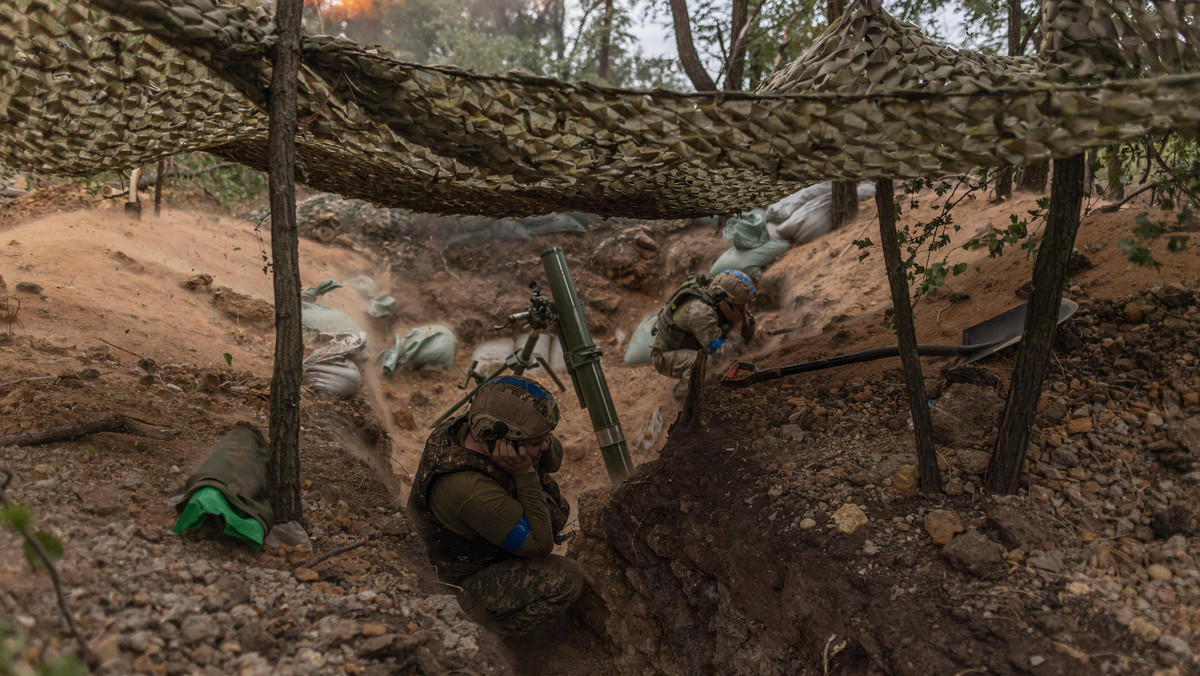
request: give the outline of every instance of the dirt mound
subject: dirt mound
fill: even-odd
[[[609,495],[595,494],[582,501],[582,541],[572,547],[584,565],[594,596],[583,608],[584,616],[611,641],[622,673],[885,674],[955,673],[984,667],[990,673],[1147,673],[1156,665],[1192,670],[1200,619],[1200,580],[1194,546],[1194,512],[1200,505],[1200,472],[1193,470],[1200,452],[1200,313],[1190,289],[1163,287],[1142,295],[1086,306],[1063,328],[1073,349],[1056,351],[1029,467],[1029,485],[1014,496],[991,497],[980,489],[991,441],[965,438],[938,449],[947,495],[935,498],[917,496],[912,440],[901,380],[896,368],[838,384],[804,379],[738,391],[708,389],[701,427],[687,434],[674,429],[662,453]],[[977,367],[1005,383],[1012,354]],[[969,386],[960,382],[944,389],[943,399]]]

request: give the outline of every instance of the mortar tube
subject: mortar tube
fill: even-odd
[[[541,258],[556,308],[558,329],[564,350],[564,358],[582,407],[588,410],[611,483],[616,484],[626,479],[633,470],[633,465],[600,362],[601,351],[594,343],[562,249],[555,247],[543,251]]]

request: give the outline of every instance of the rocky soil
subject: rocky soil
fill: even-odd
[[[948,369],[927,367],[945,496],[919,496],[907,407],[898,368],[840,382],[802,377],[743,390],[707,389],[704,421],[694,430],[673,429],[661,456],[612,493],[591,493],[582,500],[582,538],[572,548],[588,572],[592,595],[582,607],[590,623],[610,638],[620,672],[785,674],[1086,673],[1184,674],[1200,671],[1200,565],[1195,515],[1200,506],[1200,368],[1200,309],[1193,289],[1161,287],[1124,299],[1086,304],[1061,330],[1027,463],[1029,481],[1016,496],[988,496],[981,486],[1013,351],[976,366]]]

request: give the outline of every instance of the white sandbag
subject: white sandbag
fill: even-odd
[[[765,220],[770,224],[781,225],[798,209],[806,203],[822,195],[830,195],[832,191],[832,182],[826,181],[804,188],[790,195],[767,207],[765,213]]]
[[[513,353],[513,341],[504,337],[492,340],[486,341],[475,346],[471,357],[473,362],[477,362],[475,369],[480,373],[489,374],[497,368],[504,364],[506,359]]]
[[[453,331],[444,325],[428,325],[411,329],[402,340],[397,334],[394,346],[381,352],[378,359],[382,364],[383,376],[388,376],[401,365],[406,365],[413,370],[427,364],[441,365],[446,370],[453,368],[457,342]]]
[[[320,394],[336,398],[348,398],[358,393],[362,386],[362,378],[359,366],[367,357],[366,334],[361,332],[337,335],[326,344],[313,351],[303,362],[302,383]]]
[[[362,377],[358,366],[346,357],[335,361],[324,362],[304,367],[303,376],[303,384],[311,388],[322,395],[334,398],[348,398],[358,393],[362,386]]]
[[[832,230],[832,182],[824,182],[798,192],[768,208],[768,213],[782,214],[784,206],[792,208],[775,229],[775,234],[793,245],[803,244],[814,240]],[[856,195],[859,200],[874,198],[874,183],[860,183],[856,189]]]
[[[744,250],[732,247],[723,253],[714,263],[710,269],[709,275],[711,278],[723,270],[730,269],[738,270],[753,278],[761,276],[764,267],[783,255],[790,248],[786,241],[776,238],[770,238],[765,244],[754,249]]]
[[[650,345],[653,339],[651,331],[654,326],[657,312],[648,315],[641,321],[635,329],[627,347],[624,358],[624,364],[639,364],[651,362],[651,350]]]

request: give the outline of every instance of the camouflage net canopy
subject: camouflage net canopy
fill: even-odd
[[[415,211],[513,216],[572,210],[615,216],[684,217],[740,211],[768,204],[817,179],[911,178],[966,171],[978,166],[1024,165],[1154,133],[1195,133],[1200,126],[1200,0],[1048,0],[1042,13],[1043,43],[1038,56],[1011,58],[955,50],[935,43],[883,11],[878,0],[857,1],[807,51],[753,94],[621,90],[512,72],[501,76],[396,61],[379,49],[328,36],[303,36],[299,96],[298,179],[315,188]],[[201,150],[263,170],[267,163],[266,90],[270,79],[274,24],[262,10],[198,0],[0,0],[0,161],[16,169],[81,176],[144,164],[180,152]]]

